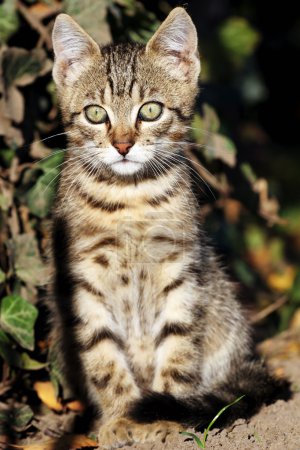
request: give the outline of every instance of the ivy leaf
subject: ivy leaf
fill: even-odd
[[[52,171],[48,171],[39,177],[37,181],[33,187],[28,191],[26,197],[28,206],[31,212],[36,216],[40,218],[46,217],[50,210],[55,196],[56,188],[56,184],[55,182],[58,178],[58,170],[53,169]]]
[[[39,177],[31,189],[26,193],[26,202],[31,212],[39,218],[43,218],[47,216],[50,211],[55,196],[57,183],[59,178],[60,168],[64,158],[64,151],[56,151],[51,155],[37,165],[44,172]]]
[[[111,42],[111,35],[108,23],[106,19],[107,13],[107,8],[110,2],[109,0],[64,0],[63,3],[65,12],[73,17],[94,40],[100,44],[107,44]]]
[[[5,0],[0,7],[0,43],[6,42],[6,41],[17,29],[19,23],[17,14],[16,9],[16,0]]]
[[[21,297],[17,295],[11,295],[3,298],[0,307],[0,326],[8,333],[23,347],[29,350],[34,350],[34,325],[38,315],[38,311],[36,307],[32,305]]]
[[[51,64],[47,57],[46,52],[42,49],[34,49],[29,51],[22,48],[10,47],[4,50],[2,63],[4,83],[7,88],[13,85],[21,86],[25,86],[33,82],[37,77],[45,74],[51,70]]]
[[[25,405],[20,408],[15,408],[13,412],[14,412],[13,416],[12,427],[18,431],[22,431],[26,429],[28,426],[34,415],[33,411],[31,409],[28,405]]]
[[[43,363],[39,361],[33,359],[25,352],[20,355],[20,363],[21,363],[19,367],[25,370],[32,370],[30,371],[39,370],[45,368],[47,365],[47,363]]]
[[[18,408],[9,409],[0,411],[0,423],[4,425],[5,424],[19,432],[24,431],[30,424],[30,422],[34,416],[34,414],[30,407],[25,405]]]
[[[32,234],[27,233],[16,236],[13,240],[10,240],[6,245],[10,247],[13,257],[15,270],[18,277],[20,279],[26,283],[36,286],[44,284],[47,277],[47,272],[40,255],[36,238]]]

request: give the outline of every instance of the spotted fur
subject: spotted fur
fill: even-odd
[[[262,364],[253,357],[248,326],[233,293],[233,289],[207,242],[198,220],[199,205],[194,192],[191,171],[183,156],[184,145],[198,89],[197,82],[200,68],[195,27],[183,8],[175,8],[146,46],[135,44],[112,45],[101,48],[67,15],[59,15],[53,33],[55,56],[54,74],[69,146],[60,180],[53,220],[53,254],[54,270],[52,287],[55,336],[59,339],[67,375],[72,385],[85,389],[86,395],[101,413],[100,442],[106,448],[163,437],[187,424],[205,424],[221,406],[246,393],[245,399],[236,407],[236,414],[263,401],[277,384],[267,374]],[[161,117],[154,122],[143,122],[137,114],[141,106],[151,100],[163,105]],[[109,120],[97,125],[89,123],[83,109],[89,105],[100,105],[107,111]],[[118,143],[132,145],[126,156],[118,154]]]

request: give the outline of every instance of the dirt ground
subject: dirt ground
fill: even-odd
[[[229,450],[300,450],[300,329],[295,332],[287,332],[268,341],[263,342],[260,346],[260,351],[265,357],[270,367],[277,375],[289,378],[292,384],[293,397],[287,402],[280,400],[273,404],[262,408],[258,413],[249,420],[239,419],[232,425],[225,429],[214,428],[209,433],[205,448],[209,450]],[[67,414],[58,415],[48,410],[47,414],[41,416],[36,425],[40,431],[27,438],[21,443],[29,445],[26,449],[43,450],[69,450],[75,447],[67,443],[68,438],[60,435],[68,430],[68,424],[73,417]],[[194,441],[183,436],[178,434],[170,436],[165,444],[159,443],[139,444],[123,447],[123,450],[195,450],[199,447]],[[36,448],[33,444],[46,442],[49,436],[54,437],[56,433],[61,436],[55,443],[50,446],[39,445]],[[53,436],[47,432],[52,429]]]
[[[281,363],[280,367],[289,377],[293,383],[294,390],[298,391],[293,393],[293,398],[287,402],[279,400],[274,404],[262,408],[260,412],[247,421],[239,419],[232,425],[229,428],[221,430],[216,428],[209,433],[206,445],[207,450],[295,450],[300,450],[300,390],[297,384],[300,383],[300,358],[294,358]],[[136,445],[129,447],[124,447],[124,450],[131,450],[135,449],[144,450],[194,450],[199,447],[192,441],[187,439],[183,436],[171,436],[166,444],[150,444]]]

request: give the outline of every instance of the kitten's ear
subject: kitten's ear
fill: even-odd
[[[193,81],[197,81],[200,71],[200,63],[197,44],[198,44],[196,29],[190,17],[183,8],[179,7],[173,9],[148,43],[146,47],[146,52],[152,54],[157,58],[161,60],[161,65],[167,65],[171,74],[182,79]]]
[[[96,43],[71,17],[66,14],[60,14],[56,19],[52,33],[53,47],[55,55],[55,61],[53,69],[53,77],[58,86],[69,85],[76,81],[82,72],[86,70],[95,56],[100,56],[100,51],[99,47]]]

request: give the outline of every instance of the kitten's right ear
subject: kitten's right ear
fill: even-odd
[[[55,56],[55,60],[53,70],[53,78],[58,86],[70,85],[77,80],[83,71],[85,71],[92,62],[95,57],[100,56],[100,51],[99,47],[96,43],[71,17],[66,14],[60,14],[56,19],[52,33],[53,47]]]

